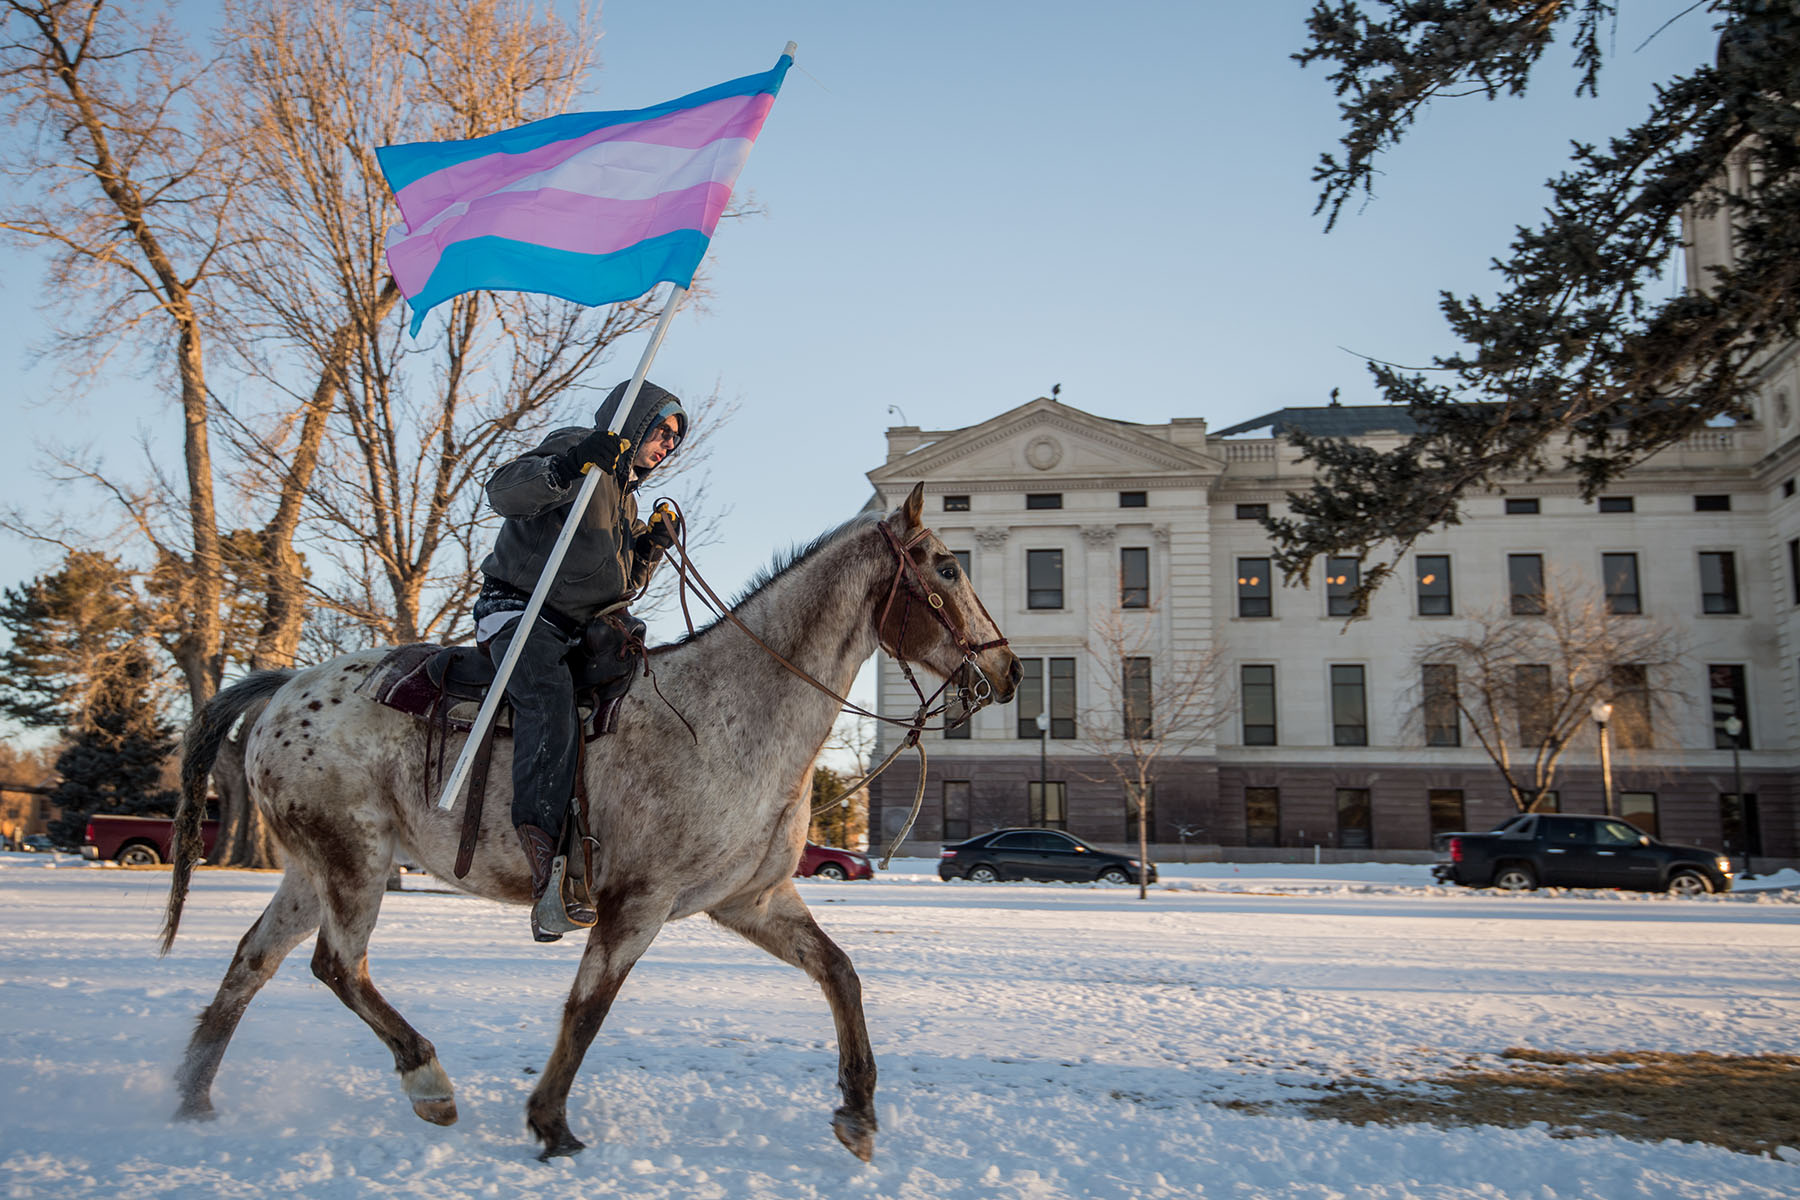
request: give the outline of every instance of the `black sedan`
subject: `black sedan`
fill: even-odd
[[[978,883],[1010,879],[1122,883],[1137,883],[1140,861],[1093,847],[1066,833],[1047,829],[1000,829],[942,848],[938,868],[940,879],[964,878]],[[1147,882],[1155,882],[1157,877],[1154,866],[1148,869]]]

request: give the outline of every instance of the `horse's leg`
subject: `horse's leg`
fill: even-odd
[[[657,935],[669,911],[666,901],[659,904],[640,897],[628,898],[608,888],[595,900],[600,920],[590,931],[578,972],[565,1007],[557,1042],[526,1108],[529,1127],[544,1146],[540,1159],[577,1154],[585,1145],[570,1132],[566,1118],[567,1096],[582,1061],[629,972]]]
[[[206,1119],[213,1114],[209,1091],[221,1060],[241,1016],[259,989],[272,977],[287,954],[319,925],[320,911],[316,888],[300,867],[290,865],[269,905],[240,941],[232,961],[211,1004],[202,1013],[175,1077],[181,1100],[177,1119]]]
[[[369,857],[363,861],[335,861],[319,864],[324,874],[321,925],[311,966],[315,976],[327,985],[345,1005],[361,1017],[391,1051],[405,1091],[417,1116],[435,1124],[450,1125],[458,1119],[451,1081],[438,1062],[433,1045],[408,1024],[375,987],[368,973],[367,947],[386,888],[390,862]]]
[[[711,918],[784,961],[805,971],[824,991],[835,1022],[840,1054],[839,1085],[844,1104],[833,1113],[833,1130],[842,1144],[865,1163],[871,1159],[878,1126],[873,1104],[877,1072],[866,1029],[859,979],[847,955],[820,929],[791,882],[783,882],[764,904],[746,901],[710,910]]]

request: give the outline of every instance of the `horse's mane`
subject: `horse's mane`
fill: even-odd
[[[812,555],[841,538],[876,524],[884,514],[874,511],[864,511],[824,532],[810,542],[791,546],[785,551],[776,551],[768,565],[755,572],[743,590],[731,600],[729,608],[736,611]],[[722,619],[717,618],[665,647],[670,649],[688,644],[703,637],[718,625]]]

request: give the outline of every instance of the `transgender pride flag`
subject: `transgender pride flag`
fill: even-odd
[[[413,307],[411,331],[416,336],[429,309],[457,295],[482,288],[541,292],[592,306],[635,298],[663,281],[689,287],[734,185],[793,58],[784,52],[775,67],[653,107],[629,111],[566,114],[472,140],[394,145],[376,151],[405,221],[390,234],[386,255],[393,277]]]

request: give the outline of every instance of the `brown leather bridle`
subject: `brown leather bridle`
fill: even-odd
[[[932,717],[944,715],[948,724],[949,702],[932,706],[974,663],[975,655],[1009,644],[1004,636],[976,644],[950,620],[942,594],[930,583],[911,553],[933,532],[922,526],[903,543],[884,519],[877,524],[898,561],[874,628],[878,641],[900,667],[921,701],[912,719],[901,719],[870,711],[849,701],[780,654],[736,616],[694,567],[686,547],[685,521],[679,522],[680,535],[676,546],[680,604],[691,636],[696,632],[687,605],[687,587],[690,582],[716,616],[734,625],[783,668],[839,703],[841,712],[908,729],[905,735],[881,763],[842,790],[840,795],[814,805],[814,815],[836,806],[883,772],[908,747],[920,756],[914,799],[906,821],[887,848],[880,864],[884,870],[916,821],[922,805],[928,769],[927,755],[921,737]],[[962,652],[962,663],[930,697],[926,697],[903,653],[914,596],[919,597]],[[992,684],[977,667],[974,687],[960,687],[966,718],[993,699]],[[903,593],[906,598],[898,637],[890,647],[882,634],[895,602]],[[999,630],[978,596],[975,603],[992,628]]]
[[[1004,636],[972,645],[966,629],[959,629],[946,611],[943,596],[928,580],[923,569],[912,555],[913,549],[933,534],[931,529],[921,526],[903,543],[885,519],[877,523],[898,561],[876,624],[877,637],[881,639],[897,597],[905,596],[900,628],[891,647],[884,645],[921,701],[921,709],[927,709],[968,669],[975,666],[974,659],[980,653],[1010,644]],[[927,608],[948,633],[963,656],[961,664],[930,697],[926,696],[903,653],[915,596],[923,599]],[[963,689],[968,714],[992,700],[992,684],[977,668],[974,687]],[[999,629],[972,588],[975,604],[991,628]],[[910,577],[915,588],[902,589],[902,583]],[[947,705],[937,711],[945,711],[948,724]]]

